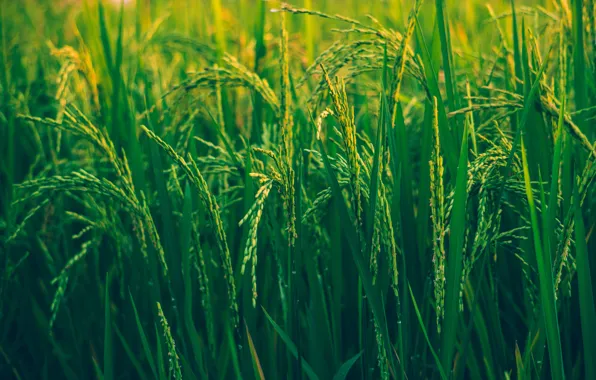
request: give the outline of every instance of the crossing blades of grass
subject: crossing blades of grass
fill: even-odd
[[[531,183],[525,148],[523,138],[521,144],[521,151],[526,194],[530,211],[534,247],[537,261],[539,278],[539,289],[542,312],[546,333],[552,378],[555,379],[565,379],[563,362],[555,297],[551,262],[546,262],[543,250],[543,246],[540,234],[540,228]]]
[[[457,143],[452,132],[449,127],[442,96],[439,88],[437,71],[433,64],[433,60],[425,40],[420,24],[417,19],[415,26],[417,40],[420,47],[421,56],[424,64],[425,76],[429,89],[430,95],[437,98],[439,113],[439,125],[441,144],[443,148],[443,154],[446,159],[447,166],[449,173],[455,177],[457,170],[458,159],[457,158]]]
[[[465,285],[464,296],[474,324],[480,345],[482,349],[480,354],[486,370],[487,376],[494,376],[495,372],[493,362],[493,348],[496,344],[490,341],[490,335],[487,327],[487,323],[484,318],[480,305],[475,305],[475,303],[480,303],[480,300],[471,300],[475,295],[469,280]],[[461,351],[463,358],[468,353],[467,352]],[[482,286],[479,282],[477,286]]]
[[[487,378],[595,377],[595,334],[589,322],[596,319],[589,255],[595,249],[594,161],[575,142],[587,147],[595,142],[588,123],[596,116],[594,1],[493,0],[487,19],[483,0],[468,0],[462,5],[450,0],[381,2],[296,0],[297,7],[263,0],[211,1],[190,10],[193,1],[64,0],[0,1],[0,145],[0,373],[26,380],[46,377],[111,379],[118,377],[166,379],[174,373],[187,379],[268,378],[344,379]],[[330,77],[344,76],[339,102],[328,92],[322,66]],[[253,304],[253,285],[259,289],[259,299],[277,325]],[[581,170],[582,207],[575,204],[574,183]],[[312,133],[308,111],[316,110],[318,133]],[[259,214],[256,223],[237,224],[245,216]],[[51,282],[60,273],[68,274],[68,284]],[[278,29],[280,7],[288,26]],[[255,264],[249,274],[241,273],[242,264]],[[177,162],[167,165],[160,148]],[[56,294],[56,303],[48,305],[48,293]],[[93,295],[98,302],[80,302]]]
[[[148,339],[141,322],[138,311],[135,304],[132,294],[129,291],[129,296],[131,301],[131,305],[134,313],[136,323],[140,337],[142,346],[149,365],[153,374],[155,379],[159,379],[157,370],[151,350]]]
[[[298,358],[298,351],[296,346],[289,337],[283,330],[273,319],[267,312],[263,307],[262,309],[267,319],[273,327],[280,337],[292,355],[296,358]],[[302,357],[301,364],[302,368],[310,380],[318,380],[318,377],[310,365]]]
[[[361,254],[362,250],[360,246],[355,229],[354,218],[346,203],[337,179],[322,141],[318,140],[319,147],[327,174],[328,180],[332,189],[333,195],[339,202],[340,219],[342,222],[342,228],[349,245],[351,253],[371,309],[381,331],[381,333],[388,355],[390,366],[395,374],[396,368],[394,356],[390,354],[394,352],[390,341],[386,317],[382,304],[381,298],[377,289],[373,283],[372,277],[367,264]],[[316,125],[311,116],[311,121],[316,131]]]
[[[426,328],[416,301],[410,285],[408,283],[408,287],[413,306],[419,323],[425,339],[430,350],[432,354],[438,369],[441,377],[443,380],[447,380],[448,378],[441,363],[440,359],[433,347],[428,335]]]
[[[525,126],[527,124],[530,113],[534,106],[535,99],[539,91],[541,78],[547,66],[550,49],[545,57],[528,94],[524,99],[524,106],[522,112],[521,121],[519,126],[515,133],[515,134],[511,149],[507,158],[505,170],[506,175],[509,175],[517,147],[521,140],[524,132]],[[499,193],[499,197],[502,197],[505,184],[505,181],[502,181]]]
[[[136,369],[138,377],[142,380],[148,379],[147,375],[143,369],[141,364],[129,344],[126,340],[119,328],[114,324],[114,331],[118,337],[126,353],[128,358]]]

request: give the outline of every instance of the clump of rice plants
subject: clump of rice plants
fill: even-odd
[[[0,379],[79,378],[117,379],[287,379],[590,379],[596,377],[594,266],[596,214],[596,8],[592,0],[381,1],[167,1],[47,0],[14,2],[0,0]]]

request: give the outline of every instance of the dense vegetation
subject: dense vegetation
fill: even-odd
[[[596,379],[596,313],[591,279],[596,271],[595,206],[596,28],[594,0],[499,1],[495,0],[296,1],[292,6],[273,1],[98,1],[0,0],[0,378],[31,379],[194,379],[203,378],[336,379],[353,378]]]

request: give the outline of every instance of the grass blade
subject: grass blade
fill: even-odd
[[[114,331],[119,338],[122,345],[129,359],[135,368],[137,372],[138,377],[142,380],[146,380],[148,378],[140,363],[137,359],[134,353],[119,328],[114,324],[115,329]]]
[[[449,244],[449,251],[446,260],[446,290],[445,299],[444,334],[442,335],[441,352],[441,363],[444,368],[451,372],[453,355],[456,345],[457,331],[459,316],[459,308],[460,286],[462,276],[463,264],[463,253],[466,228],[465,221],[466,215],[468,167],[468,142],[467,123],[464,129],[462,145],[458,167],[455,189],[453,208],[451,219],[449,226],[450,233]]]
[[[110,41],[110,35],[109,35],[107,23],[105,15],[105,9],[103,4],[103,0],[98,0],[98,13],[100,33],[100,37],[107,67],[110,72],[112,72],[113,63],[112,52]]]
[[[521,95],[523,92],[523,86],[521,82],[518,82],[518,80],[522,80],[523,76],[522,66],[521,59],[521,54],[518,30],[517,21],[517,17],[515,7],[515,1],[511,0],[512,21],[513,35],[513,41],[514,63],[514,84],[517,93]]]
[[[425,325],[425,323],[422,317],[410,285],[408,283],[408,287],[413,306],[420,326],[428,346],[432,354],[438,369],[441,377],[443,380],[447,380],[448,378],[441,363],[440,359],[433,347],[428,335]]]
[[[587,66],[585,62],[585,54],[583,16],[583,11],[584,1],[577,0],[572,2],[573,3],[572,14],[573,18],[572,22],[573,34],[573,51],[574,79],[575,99],[576,109],[580,110],[586,108],[588,98],[587,98],[585,69]]]
[[[271,324],[282,340],[286,345],[291,354],[298,360],[298,351],[296,346],[289,337],[283,330],[273,319],[267,312],[263,307],[262,309],[267,319]],[[301,362],[302,368],[307,375],[311,380],[317,380],[318,377],[310,365],[302,358]]]
[[[138,311],[135,304],[134,299],[131,293],[129,291],[129,295],[135,318],[135,320],[139,333],[141,341],[142,346],[150,367],[155,379],[159,379],[159,378],[154,360],[153,355],[150,348],[149,343],[141,322]]]
[[[342,365],[336,373],[333,378],[333,380],[345,380],[350,370],[356,361],[361,357],[362,353],[362,351],[361,351],[350,359],[348,360],[344,363]]]
[[[424,65],[426,81],[429,87],[430,95],[437,98],[439,113],[439,122],[441,145],[443,148],[443,155],[446,159],[448,169],[450,174],[455,176],[457,172],[458,159],[456,154],[458,146],[453,134],[449,127],[443,100],[438,83],[438,75],[436,70],[433,66],[433,62],[432,57],[425,40],[420,24],[417,19],[416,26],[416,34],[418,43],[421,45],[421,55]]]
[[[444,0],[436,0],[436,14],[439,32],[443,62],[443,67],[445,74],[445,80],[447,91],[447,101],[446,99],[447,107],[451,110],[458,108],[458,97],[456,93],[457,90],[455,84],[455,80],[453,70],[453,57],[450,38],[449,27],[447,19],[446,8]]]
[[[191,233],[192,233],[192,194],[190,189],[190,185],[187,181],[185,188],[183,206],[183,216],[181,226],[181,238],[182,272],[184,287],[184,323],[189,337],[196,362],[200,364],[201,360],[200,338],[195,326],[192,311],[193,300],[191,279],[190,274],[192,270],[190,263]]]
[[[250,333],[247,325],[245,321],[245,326],[247,335],[247,339],[249,344],[249,348],[251,353],[252,361],[253,359],[253,367],[255,372],[255,376],[256,378],[258,374],[258,378],[262,380],[265,380],[265,378],[263,370],[258,356]]]
[[[596,378],[596,362],[592,359],[596,358],[596,327],[593,325],[596,320],[596,310],[594,301],[593,288],[591,277],[591,271],[584,223],[577,186],[574,186],[574,193],[573,197],[575,210],[574,214],[575,226],[576,255],[579,297],[581,324],[583,347],[583,352],[585,371],[585,379]]]
[[[517,378],[521,380],[525,379],[525,373],[524,364],[521,353],[519,349],[519,347],[516,342],[515,349],[515,358],[517,374]]]
[[[111,380],[114,378],[113,363],[113,356],[112,333],[111,310],[111,306],[109,291],[109,273],[110,272],[106,273],[104,306],[105,310],[104,338],[104,365],[103,372],[105,380]]]
[[[534,106],[534,100],[537,95],[539,90],[541,77],[547,66],[550,49],[539,70],[528,94],[524,99],[524,106],[522,112],[521,122],[518,129],[516,129],[514,138],[511,149],[508,156],[505,171],[506,175],[509,175],[517,147],[524,133],[525,125],[527,124],[529,116]],[[505,184],[505,181],[502,181],[499,196],[502,197]]]
[[[155,343],[156,348],[157,362],[157,368],[159,375],[158,379],[166,379],[166,368],[163,356],[163,351],[162,342],[160,336],[161,335],[157,324],[154,325],[155,330],[156,344]]]
[[[545,260],[540,234],[540,230],[531,184],[529,171],[524,143],[523,139],[521,145],[523,169],[526,193],[530,210],[531,222],[539,276],[541,305],[546,331],[552,378],[557,379],[565,379],[563,362],[555,297],[552,270],[552,265]]]

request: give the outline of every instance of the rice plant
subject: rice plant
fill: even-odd
[[[0,0],[0,378],[5,379],[212,379],[513,379],[590,379],[596,376],[594,265],[596,213],[596,8],[593,0],[346,1],[281,1]]]

